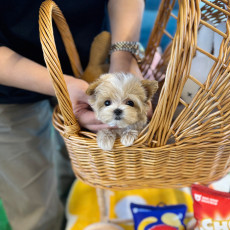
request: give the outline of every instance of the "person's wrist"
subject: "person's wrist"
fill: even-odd
[[[112,52],[110,56],[110,60],[112,61],[116,60],[117,62],[119,59],[123,59],[124,61],[131,62],[132,60],[136,60],[133,55],[129,52],[125,51],[114,51],[116,52]]]
[[[110,67],[109,72],[129,72],[142,79],[143,79],[139,66],[136,59],[130,52],[122,51],[115,51],[117,52],[113,52],[110,57]]]

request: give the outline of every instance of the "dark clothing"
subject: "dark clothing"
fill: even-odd
[[[36,62],[45,66],[42,50],[39,38],[39,31],[38,22],[39,8],[42,2],[38,0],[23,0],[19,1],[13,0],[0,0],[0,45],[8,47],[19,54]],[[55,0],[56,4],[58,5],[66,19],[74,39],[81,61],[83,68],[85,68],[88,62],[89,50],[94,37],[101,31],[106,29],[107,25],[108,25],[105,14],[106,5],[108,0]],[[39,101],[49,97],[36,93],[16,88],[0,85],[0,104],[6,104],[29,103]],[[59,57],[61,62],[63,73],[68,74],[72,74],[72,70],[61,39],[54,22],[54,35]]]

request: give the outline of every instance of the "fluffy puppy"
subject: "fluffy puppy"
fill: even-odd
[[[98,120],[115,128],[100,130],[97,134],[97,142],[99,147],[104,150],[112,150],[117,134],[121,139],[121,143],[125,146],[131,146],[136,138],[137,139],[139,133],[143,128],[147,122],[147,113],[150,104],[149,101],[157,90],[158,89],[158,85],[157,81],[141,80],[131,74],[121,73],[115,73],[111,74],[104,74],[98,79],[90,85],[86,92],[89,96],[89,103],[94,111]]]

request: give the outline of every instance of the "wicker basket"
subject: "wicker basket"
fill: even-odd
[[[39,20],[41,41],[45,60],[53,82],[59,106],[53,112],[53,124],[63,137],[67,146],[75,175],[86,183],[95,187],[121,190],[151,187],[159,188],[166,187],[181,187],[188,186],[195,182],[207,184],[224,176],[230,169],[230,93],[229,55],[230,51],[229,43],[230,37],[229,17],[230,13],[229,9],[230,4],[228,0],[219,0],[213,1],[201,0],[206,5],[200,8],[200,0],[179,0],[179,9],[178,18],[171,13],[175,0],[162,0],[154,27],[151,34],[146,52],[146,60],[141,67],[144,74],[148,71],[151,61],[163,35],[164,34],[173,39],[171,45],[166,49],[167,55],[163,54],[163,59],[159,67],[159,71],[166,70],[166,76],[155,111],[150,122],[141,133],[139,137],[131,147],[123,147],[117,139],[113,151],[103,151],[97,145],[95,133],[82,131],[77,122],[74,115],[58,57],[53,34],[52,17],[57,25],[65,45],[75,76],[79,76],[82,72],[79,62],[79,58],[70,32],[66,22],[61,12],[54,2],[47,0],[41,5]],[[223,36],[218,58],[197,47],[197,33],[201,23]],[[192,60],[197,49],[216,61],[204,85],[189,74]],[[200,89],[190,104],[186,104],[180,97],[185,83],[188,78],[200,85]],[[177,19],[177,30],[174,37],[169,34],[165,28],[170,17]],[[221,20],[226,22],[227,33],[223,33],[207,23],[207,20],[211,20],[217,25]],[[184,109],[174,121],[173,116],[179,103],[184,104]]]

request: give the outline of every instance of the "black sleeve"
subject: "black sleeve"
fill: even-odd
[[[0,47],[3,46],[8,46],[8,43],[5,38],[0,28]]]

